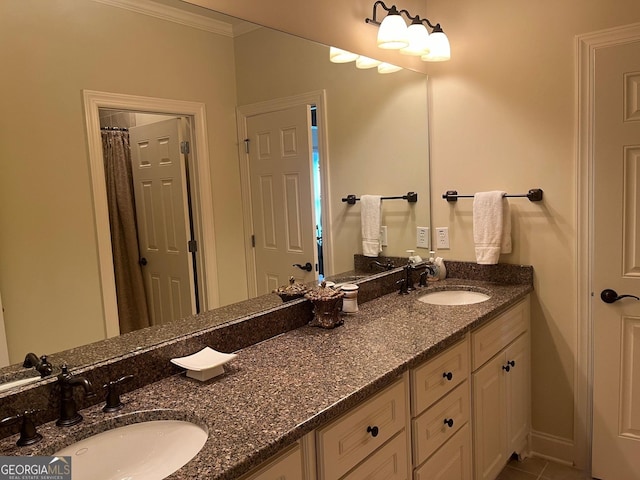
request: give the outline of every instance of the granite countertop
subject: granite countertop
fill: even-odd
[[[144,419],[187,419],[208,427],[209,437],[203,449],[187,464],[168,478],[175,479],[233,479],[241,475],[308,433],[342,414],[395,380],[400,375],[461,339],[466,332],[509,308],[533,289],[531,284],[504,285],[474,280],[447,279],[427,288],[422,288],[407,295],[389,294],[361,305],[358,313],[346,316],[344,325],[330,331],[307,326],[296,329],[240,350],[237,357],[228,364],[224,375],[203,383],[180,374],[169,377],[123,395],[125,409],[113,414],[104,414],[100,404],[81,411],[85,419],[81,424],[63,429],[51,422],[38,428],[45,440],[31,447],[15,447],[15,436],[2,440],[0,448],[4,455],[50,455],[60,448],[99,431]],[[418,297],[429,291],[452,285],[467,285],[491,293],[491,299],[478,304],[458,306],[434,306],[417,301]]]

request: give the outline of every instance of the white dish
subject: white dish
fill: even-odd
[[[187,370],[186,376],[202,381],[206,381],[225,372],[223,365],[237,356],[237,354],[230,354],[219,352],[209,347],[205,347],[200,351],[188,356],[170,359],[172,363]]]

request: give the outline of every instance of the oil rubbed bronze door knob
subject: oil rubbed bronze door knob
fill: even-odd
[[[623,298],[633,298],[637,300],[640,300],[638,296],[627,294],[622,295],[618,295],[616,291],[611,289],[606,289],[601,292],[601,298],[603,302],[608,303],[613,303]]]
[[[297,267],[308,272],[311,272],[313,268],[312,264],[309,262],[308,261],[305,265],[297,264],[293,264],[294,267]]]

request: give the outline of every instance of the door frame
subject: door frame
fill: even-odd
[[[593,398],[593,314],[592,310],[593,260],[595,253],[593,249],[593,233],[594,229],[593,206],[594,199],[593,183],[595,119],[594,115],[595,53],[598,49],[640,41],[640,23],[628,25],[577,36],[575,41],[576,55],[576,131],[577,205],[577,343],[577,364],[574,381],[574,463],[590,474],[591,465]]]
[[[243,221],[245,236],[244,242],[246,261],[248,290],[249,298],[257,296],[257,286],[255,252],[252,242],[251,235],[253,231],[253,214],[251,210],[251,199],[249,157],[243,140],[247,138],[247,121],[248,117],[286,109],[302,105],[316,105],[318,132],[318,147],[320,159],[322,224],[323,238],[323,255],[325,276],[333,274],[332,231],[328,219],[332,218],[330,209],[329,160],[328,138],[327,134],[326,93],[325,89],[302,94],[245,105],[237,107],[238,154],[240,161],[241,190],[243,210]]]
[[[210,178],[208,138],[207,132],[205,104],[202,103],[87,90],[83,90],[83,99],[86,127],[97,242],[100,282],[106,334],[107,338],[119,335],[120,331],[118,319],[117,304],[105,177],[100,129],[99,109],[103,108],[183,116],[189,116],[193,118],[192,132],[196,162],[195,174],[192,182],[194,206],[194,226],[199,247],[197,252],[199,264],[204,274],[199,276],[199,283],[202,293],[201,311],[207,310],[219,306],[217,264],[213,215],[213,203]]]

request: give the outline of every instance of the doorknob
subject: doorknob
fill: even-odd
[[[144,266],[148,265],[146,264],[148,263],[146,258],[142,257],[141,259],[140,257],[139,263],[140,265]]]
[[[601,292],[601,299],[606,303],[613,303],[623,298],[635,298],[636,300],[640,300],[638,296],[626,294],[622,295],[618,295],[617,292],[611,289],[606,289]]]
[[[312,264],[309,262],[308,261],[305,265],[297,264],[293,264],[294,267],[297,267],[301,269],[306,271],[311,272],[313,268]]]

